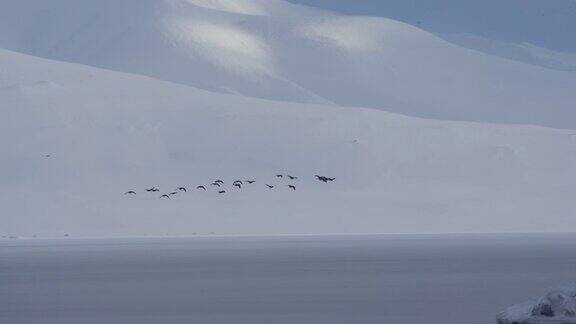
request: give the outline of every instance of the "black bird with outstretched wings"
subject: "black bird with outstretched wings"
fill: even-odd
[[[315,175],[316,178],[320,181],[325,182],[325,183],[329,181],[331,182],[335,180],[335,178],[331,178],[324,176]]]

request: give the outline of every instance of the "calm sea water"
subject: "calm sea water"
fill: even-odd
[[[0,323],[242,323],[253,324],[296,323],[300,324],[403,323],[495,323],[495,315],[511,304],[538,297],[551,288],[576,281],[576,234],[544,235],[358,236],[225,238],[70,240],[20,240],[0,241]]]

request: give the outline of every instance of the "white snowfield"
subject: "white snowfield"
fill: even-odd
[[[380,16],[404,22],[431,32],[455,44],[493,55],[559,70],[576,71],[576,39],[573,34],[576,29],[576,6],[574,0],[556,0],[552,1],[532,0],[493,0],[471,1],[437,0],[396,0],[374,1],[326,0],[288,0],[295,3],[310,5],[347,14],[368,16]]]
[[[410,25],[389,19],[338,15],[277,0],[5,0],[0,3],[0,47],[11,50],[63,61],[68,61],[125,72],[136,73],[217,92],[237,94],[284,101],[370,107],[415,116],[442,119],[488,122],[532,124],[560,128],[576,128],[576,91],[576,73],[556,71],[484,54],[452,44],[432,34]],[[488,45],[476,44],[479,49]]]
[[[516,305],[511,307],[499,314],[497,324],[544,324],[551,323],[572,324],[576,323],[576,285],[572,285],[550,291],[543,297],[537,300]]]
[[[2,235],[27,236],[95,236],[223,234],[509,232],[576,230],[574,195],[576,184],[576,131],[517,125],[503,125],[419,119],[371,109],[277,102],[209,92],[151,78],[44,59],[0,49],[0,98],[2,113],[0,120],[0,198]],[[219,194],[208,184],[217,179],[225,180],[227,194]],[[257,182],[238,190],[230,185],[236,179],[253,179]],[[189,190],[162,200],[160,194],[171,192],[181,185]],[[315,174],[337,178],[332,183],[317,182]],[[274,178],[276,174],[292,174],[300,179]],[[159,193],[146,193],[144,188],[159,187]],[[208,185],[208,191],[193,189],[198,185]],[[290,190],[287,185],[295,184],[297,191]],[[137,195],[123,195],[133,189]],[[269,190],[265,184],[277,185]]]

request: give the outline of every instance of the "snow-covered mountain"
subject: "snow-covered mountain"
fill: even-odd
[[[576,128],[576,75],[506,60],[457,46],[414,26],[383,18],[345,16],[279,0],[8,0],[0,2],[0,194],[0,235],[38,236],[188,235],[192,234],[371,233],[576,231],[574,196],[576,185],[576,136],[574,131],[540,127]],[[236,179],[257,181],[238,189],[230,185]],[[182,186],[188,190],[164,199],[158,197]],[[331,183],[317,181],[316,174],[337,178]],[[209,184],[218,178],[226,182],[221,189]],[[275,174],[294,175],[299,179],[275,178]],[[160,192],[145,192],[154,185]],[[209,190],[195,190],[201,184]],[[123,194],[133,189],[137,195]],[[534,125],[494,124],[490,122]]]
[[[576,182],[576,139],[574,132],[531,126],[517,126],[418,119],[372,109],[278,102],[210,92],[150,78],[39,58],[0,49],[0,97],[2,117],[0,121],[0,205],[2,209],[0,227],[2,235],[45,236],[178,235],[202,234],[357,233],[552,231],[572,231],[576,229],[573,199]],[[209,185],[207,191],[193,189],[198,185],[206,185],[219,178],[225,181],[226,194],[219,194]],[[160,194],[174,190],[179,186],[186,186],[189,192],[176,194],[170,199],[159,199]],[[236,179],[253,179],[257,182],[237,190],[229,184]],[[325,183],[316,180],[314,174],[336,177],[335,182]],[[274,177],[277,173],[299,176],[293,181]],[[144,188],[159,187],[160,193],[146,193]],[[123,195],[127,190],[136,190],[137,196]],[[287,184],[295,184],[297,191],[290,190]],[[265,184],[277,185],[271,191]]]
[[[28,0],[8,0],[0,2],[0,47],[51,59],[74,62],[119,71],[139,74],[208,90],[285,101],[371,107],[415,116],[439,119],[531,124],[565,128],[576,128],[576,111],[573,104],[576,100],[576,73],[556,71],[500,58],[454,45],[430,33],[413,26],[385,18],[357,17],[334,14],[279,0]]]
[[[576,2],[572,0],[556,0],[552,1],[534,0],[491,0],[473,1],[451,0],[397,0],[373,1],[324,0],[288,0],[294,3],[309,5],[350,15],[377,16],[398,20],[434,33],[453,43],[493,55],[559,70],[576,71],[576,39],[573,34],[576,29]]]

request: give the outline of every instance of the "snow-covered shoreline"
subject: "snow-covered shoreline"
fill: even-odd
[[[572,324],[576,323],[576,284],[565,286],[552,290],[542,297],[538,299],[515,305],[510,307],[498,315],[498,324],[542,324],[551,323]]]

